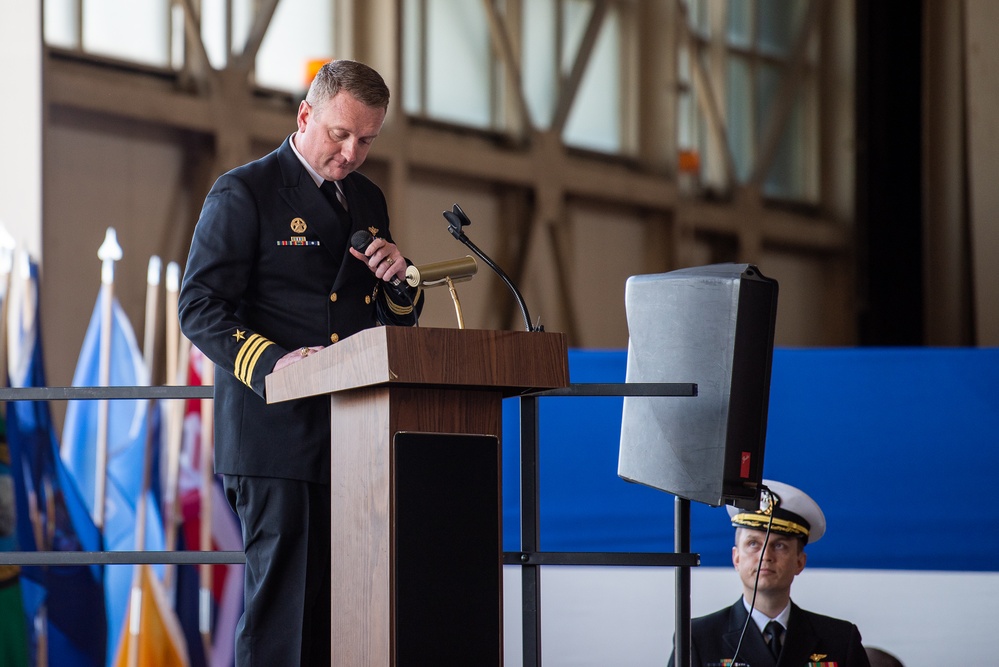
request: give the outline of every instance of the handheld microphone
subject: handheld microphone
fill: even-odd
[[[374,239],[373,235],[368,230],[359,230],[352,235],[350,241],[352,247],[359,252],[363,254],[373,241]],[[399,278],[395,277],[388,281],[393,286],[401,289],[403,287],[402,282]]]

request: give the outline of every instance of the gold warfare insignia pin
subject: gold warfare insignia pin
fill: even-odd
[[[371,226],[367,229],[372,235],[373,236],[377,236],[379,229],[375,227]]]
[[[820,661],[826,657],[827,657],[827,654],[819,654],[815,653],[817,654],[812,654],[809,658],[810,663],[811,662],[816,662]]]
[[[307,228],[306,222],[301,217],[296,217],[291,221],[290,226],[293,232],[300,234],[304,232]]]

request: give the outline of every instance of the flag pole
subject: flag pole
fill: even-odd
[[[204,551],[212,551],[212,495],[214,482],[213,459],[213,399],[201,399],[201,412],[200,465],[202,477],[200,537],[200,548]],[[213,584],[213,570],[211,564],[200,564],[199,627],[207,654],[211,654],[211,592]],[[200,380],[203,386],[214,386],[214,364],[204,355]]]
[[[143,360],[149,374],[151,384],[153,378],[157,323],[157,315],[159,291],[162,269],[161,259],[154,254],[150,259],[148,265],[143,347]]]
[[[98,258],[102,261],[101,286],[102,325],[99,346],[99,386],[104,387],[108,386],[110,381],[110,357],[114,286],[114,263],[122,258],[122,250],[117,241],[116,233],[113,227],[108,227],[104,241],[98,251]],[[94,522],[99,532],[103,531],[104,525],[107,467],[109,405],[107,399],[98,399],[94,504]]]
[[[155,348],[158,299],[161,272],[161,259],[155,255],[150,258],[148,265],[143,350],[143,360],[150,378],[152,378],[154,353]],[[146,434],[141,487],[136,506],[136,520],[135,547],[136,551],[144,551],[147,522],[147,503],[146,498],[151,485],[151,478],[153,447],[152,416],[153,401],[148,401],[146,413]],[[128,624],[127,665],[131,667],[138,667],[140,634],[142,610],[142,583],[143,569],[150,567],[145,564],[133,565],[132,584],[129,602]]]
[[[178,358],[180,349],[179,340],[178,302],[179,294],[179,265],[175,262],[168,262],[166,269],[165,290],[166,294],[165,303],[165,325],[166,379],[167,384],[181,384],[178,363]]]
[[[176,551],[179,525],[177,507],[180,452],[183,435],[183,424],[186,401],[182,399],[173,399],[168,402],[167,441],[163,495],[163,511],[165,535],[165,551]],[[166,341],[166,376],[168,385],[184,385],[187,381],[186,376],[190,347],[190,343],[186,338],[181,339],[179,328],[178,307],[180,267],[176,262],[169,262],[166,271],[166,315],[165,319]],[[164,572],[164,586],[169,591],[173,590],[174,565],[167,565]]]

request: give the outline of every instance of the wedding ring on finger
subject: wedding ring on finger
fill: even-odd
[[[308,347],[302,347],[300,350],[300,354],[303,358],[304,357],[308,356],[310,353],[310,351]]]
[[[385,261],[387,265],[391,266],[394,262],[394,258],[390,257],[388,257]]]

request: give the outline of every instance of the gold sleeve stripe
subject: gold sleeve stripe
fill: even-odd
[[[234,370],[235,377],[248,386],[251,386],[254,368],[261,354],[268,346],[273,345],[273,342],[257,334],[252,334],[241,347],[235,361]]]
[[[392,293],[388,290],[386,290],[386,303],[391,311],[396,315],[410,315],[413,311],[413,305],[408,305],[403,306],[394,302],[390,295]],[[414,303],[418,301],[423,288],[418,289],[413,299]]]

